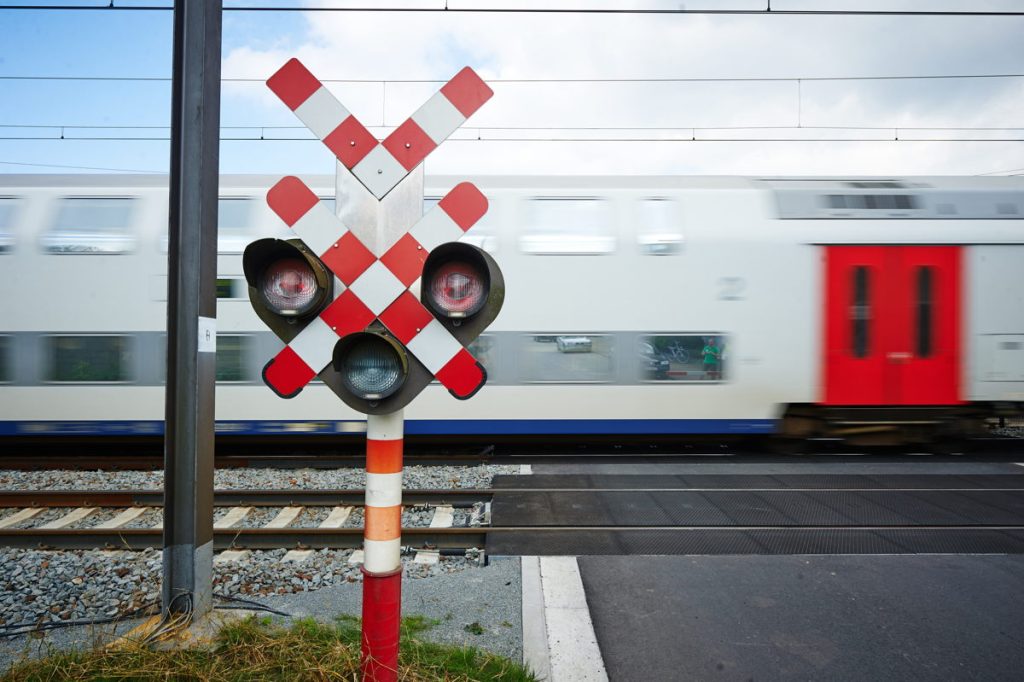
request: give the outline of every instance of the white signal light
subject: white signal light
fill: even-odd
[[[428,294],[435,309],[450,318],[464,318],[477,312],[486,301],[486,288],[484,278],[478,269],[465,262],[454,261],[443,264],[433,272],[428,287]]]
[[[275,261],[268,266],[261,277],[259,291],[266,304],[278,314],[286,316],[299,316],[309,310],[319,299],[319,291],[314,271],[307,262],[297,258],[286,258]]]
[[[347,389],[363,400],[379,401],[393,394],[404,384],[408,371],[407,361],[397,344],[388,337],[372,333],[358,333],[339,343],[335,353],[335,369],[339,371]]]

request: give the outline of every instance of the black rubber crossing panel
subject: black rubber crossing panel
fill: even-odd
[[[958,492],[927,490],[903,491],[801,491],[797,490],[643,491],[592,491],[578,490],[546,492],[508,490],[495,493],[492,500],[492,525],[497,527],[534,526],[900,526],[913,525],[954,526],[986,525],[1003,526],[1024,524],[1024,491],[976,491]]]
[[[747,555],[888,554],[1024,554],[1024,531],[985,529],[831,529],[627,529],[615,531],[599,530],[568,531],[564,530],[493,532],[489,534],[486,552],[492,556],[538,555],[543,556],[586,555]]]
[[[736,475],[723,474],[667,475],[578,475],[537,474],[528,476],[516,475],[495,475],[492,485],[496,489],[538,489],[542,488],[593,489],[627,489],[648,488],[691,489],[821,489],[829,490],[855,489],[999,489],[1024,490],[1024,475],[1017,474],[955,475],[940,474],[928,475],[895,474],[891,475],[822,474]]]

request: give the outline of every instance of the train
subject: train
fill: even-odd
[[[995,418],[1024,415],[1024,177],[951,177],[425,176],[424,211],[458,183],[471,180],[489,200],[488,212],[463,238],[491,253],[503,271],[507,294],[500,316],[469,348],[487,369],[488,383],[471,401],[457,401],[435,381],[405,410],[406,434],[444,437],[639,438],[708,435],[868,441],[933,441],[977,433]],[[168,226],[166,175],[0,175],[0,321],[0,437],[159,435],[164,427]],[[249,302],[240,254],[256,238],[294,236],[266,204],[266,192],[280,177],[225,175],[220,180],[217,270],[217,435],[329,437],[364,432],[366,417],[345,406],[327,386],[315,380],[293,399],[283,401],[262,383],[261,370],[283,345],[257,318]],[[301,179],[336,210],[335,177],[310,175]]]

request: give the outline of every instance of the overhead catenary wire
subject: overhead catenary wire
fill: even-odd
[[[488,84],[660,84],[685,83],[806,82],[933,80],[1009,79],[1024,78],[1024,73],[989,73],[985,74],[929,74],[818,76],[728,77],[668,77],[542,78],[487,78]],[[129,76],[45,74],[0,74],[0,81],[98,81],[121,82],[171,82],[171,76]],[[445,84],[446,79],[368,79],[335,77],[331,78],[320,78],[320,82],[343,84]],[[256,77],[222,77],[222,82],[263,84],[267,79]]]
[[[123,173],[134,173],[145,174],[149,173],[158,174],[164,174],[164,171],[102,167],[60,164],[51,164],[5,160],[0,160],[0,165],[30,167],[72,170],[81,170]]]
[[[330,5],[309,7],[289,5],[227,5],[223,7],[224,12],[395,13],[491,14],[529,14],[670,15],[682,16],[693,15],[825,16],[888,16],[911,17],[1017,17],[1024,16],[1023,10],[915,10],[893,9],[795,9],[773,8],[768,0],[763,8],[688,9],[684,6],[671,8],[597,7],[545,7],[516,5],[498,6],[463,5],[453,6],[446,0],[440,0],[432,6],[374,5]],[[112,0],[101,4],[89,5],[22,4],[0,5],[0,10],[63,11],[170,11],[174,8],[171,4],[120,5]]]
[[[759,138],[735,137],[683,137],[677,138],[655,137],[620,137],[616,138],[574,137],[555,138],[529,137],[484,137],[478,138],[449,138],[448,143],[470,142],[474,143],[497,142],[590,143],[697,143],[701,142],[736,143],[802,142],[807,143],[832,142],[846,142],[907,143],[922,142],[941,143],[1024,142],[1024,137],[1014,138],[988,138],[984,137],[960,138],[853,137],[837,138],[763,137]],[[170,137],[66,137],[62,138],[33,136],[17,137],[0,137],[0,141],[5,141],[110,142],[168,142]],[[221,137],[220,142],[248,142],[259,143],[282,142],[321,142],[315,138],[279,138]]]
[[[455,142],[1011,142],[1024,141],[1024,127],[974,126],[913,126],[903,127],[881,126],[723,126],[672,127],[642,126],[581,126],[567,127],[545,126],[479,126],[465,127],[449,140]],[[52,131],[52,134],[0,134],[0,140],[63,141],[168,141],[170,134],[147,134],[156,131],[166,131],[168,127],[157,125],[64,125],[23,124],[0,124],[0,130]],[[301,126],[285,125],[228,125],[220,128],[228,133],[219,138],[226,142],[287,142],[320,141]],[[370,126],[371,130],[383,133],[393,130],[393,126]],[[859,132],[863,135],[835,136],[841,131]],[[98,131],[117,131],[123,134],[102,134]],[[817,133],[833,135],[825,137],[806,135]],[[740,135],[746,131],[758,134],[754,136]],[[766,135],[771,131],[779,132],[777,136]],[[982,133],[1002,133],[986,136]],[[138,130],[140,134],[126,134]]]

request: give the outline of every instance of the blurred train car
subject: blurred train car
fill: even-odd
[[[526,435],[775,434],[802,438],[923,439],[971,433],[988,417],[1021,414],[1024,397],[1024,178],[926,177],[872,179],[679,177],[473,177],[490,201],[489,213],[464,238],[492,252],[506,275],[507,299],[500,317],[471,348],[488,370],[489,384],[470,402],[457,401],[434,384],[406,409],[407,433],[491,437]],[[167,192],[165,176],[0,175],[0,407],[0,436],[80,434],[160,434],[163,428],[166,337]],[[317,381],[292,400],[281,400],[261,383],[260,370],[282,345],[257,319],[248,302],[240,255],[246,244],[262,236],[290,237],[263,199],[278,177],[224,176],[219,207],[216,418],[218,434],[338,434],[362,431],[366,422]],[[465,178],[427,177],[425,208]],[[306,177],[307,183],[333,205],[335,179]]]

